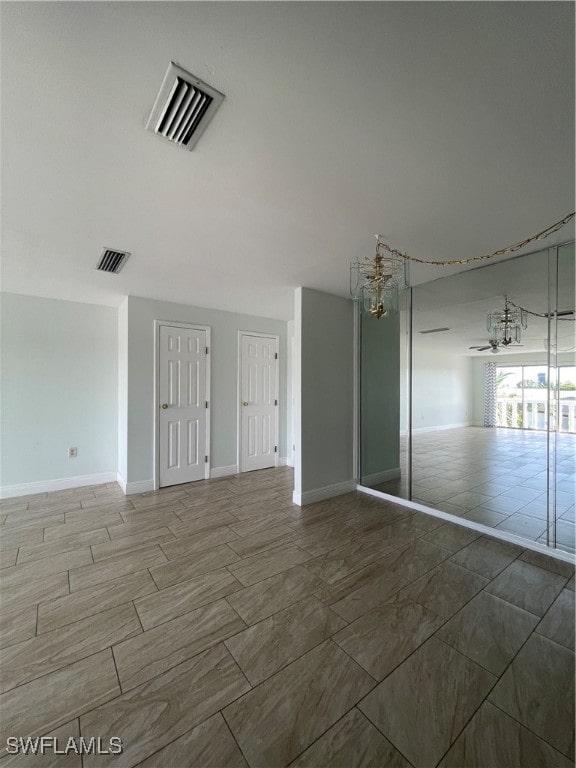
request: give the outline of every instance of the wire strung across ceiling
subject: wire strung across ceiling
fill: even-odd
[[[572,220],[576,216],[576,212],[572,212],[553,224],[535,234],[509,246],[499,249],[488,254],[463,259],[445,260],[440,261],[423,259],[409,255],[394,248],[380,239],[380,235],[377,236],[377,252],[379,255],[382,250],[407,261],[423,264],[438,266],[446,266],[454,264],[463,264],[490,259],[499,256],[513,253],[525,247],[531,243],[545,238],[558,231]]]
[[[520,306],[509,299],[508,298],[508,303],[514,307],[528,314],[536,317],[545,318],[553,317],[559,321],[569,321],[574,322],[576,318],[564,317],[558,316],[558,313],[539,313],[525,308]]]

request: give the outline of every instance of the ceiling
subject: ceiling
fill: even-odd
[[[570,2],[202,2],[3,2],[2,7],[2,286],[5,291],[117,306],[127,294],[286,319],[293,315],[293,289],[301,285],[347,296],[349,260],[373,255],[375,232],[392,245],[420,257],[438,259],[478,255],[525,238],[574,210],[574,5]],[[171,59],[226,94],[224,103],[192,152],[182,151],[143,129]],[[118,277],[93,271],[103,246],[131,251],[133,255]],[[412,283],[426,282],[448,271],[424,266],[411,269]],[[546,242],[559,242],[575,236],[569,226]]]
[[[412,308],[413,338],[415,354],[424,349],[493,358],[492,351],[469,350],[471,346],[486,346],[490,336],[486,326],[487,313],[504,308],[505,297],[528,311],[526,329],[521,331],[521,344],[499,349],[500,354],[524,355],[546,351],[549,331],[547,317],[541,317],[554,310],[563,313],[575,309],[575,244],[568,244],[549,254],[547,249],[463,272],[418,285],[412,290]],[[574,314],[552,323],[550,332],[556,339],[556,351],[574,354],[576,339]],[[443,332],[422,334],[421,331],[447,327]]]

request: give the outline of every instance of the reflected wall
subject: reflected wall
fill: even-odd
[[[570,380],[570,370],[576,364],[574,348],[574,243],[569,243],[424,283],[408,290],[399,317],[377,320],[362,316],[360,389],[361,475],[363,484],[510,534],[574,552],[574,505],[576,434],[576,382]],[[504,296],[528,310],[528,325],[519,343],[492,349],[486,324],[487,313],[504,306]],[[520,381],[506,390],[500,386],[510,368],[536,373],[536,382]]]
[[[371,486],[401,477],[400,456],[400,410],[398,406],[400,395],[400,348],[399,315],[395,315],[383,321],[363,312],[360,319],[361,333],[361,383],[360,394],[362,405],[362,419],[360,449],[363,484]]]

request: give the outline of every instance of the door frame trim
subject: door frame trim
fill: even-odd
[[[278,402],[275,414],[275,423],[276,439],[278,443],[278,449],[275,453],[274,467],[279,467],[280,449],[280,420],[279,416],[280,408],[279,386],[280,378],[280,336],[276,334],[263,333],[256,331],[246,331],[238,330],[238,355],[237,378],[237,464],[239,473],[243,473],[241,449],[242,443],[242,427],[241,420],[242,416],[241,395],[242,359],[242,337],[245,336],[268,338],[276,340],[276,347],[278,356],[277,363],[277,370],[275,392],[275,398]]]
[[[212,353],[211,340],[211,327],[199,324],[164,320],[154,320],[154,408],[155,412],[154,419],[154,443],[153,457],[154,471],[153,476],[154,490],[158,490],[160,486],[160,404],[159,400],[160,386],[160,327],[165,326],[197,330],[206,332],[206,344],[208,351],[206,358],[206,397],[208,404],[206,411],[206,444],[205,449],[208,460],[205,465],[204,479],[209,479],[211,464],[211,388],[211,357]]]

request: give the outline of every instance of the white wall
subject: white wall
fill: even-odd
[[[428,348],[421,344],[414,344],[413,353],[412,384],[412,426],[415,431],[422,430],[463,426],[471,423],[473,418],[472,360],[466,356],[453,354],[446,350],[437,348]],[[405,409],[402,409],[401,431],[406,431]],[[405,395],[403,390],[400,401],[404,402]],[[402,376],[402,386],[406,384]]]
[[[4,293],[1,299],[2,333],[2,437],[1,485],[3,493],[13,495],[87,483],[91,478],[95,484],[116,478],[118,397],[117,309],[108,307]],[[68,459],[68,447],[78,447],[78,457]],[[29,483],[44,483],[51,480],[53,485],[28,487]],[[86,482],[72,480],[83,477]]]
[[[350,300],[306,288],[297,288],[295,300],[295,366],[296,449],[294,501],[300,505],[348,491],[355,487],[353,461],[354,425],[353,368],[354,364],[353,305]]]
[[[280,460],[288,457],[286,440],[288,411],[286,383],[286,342],[287,322],[134,297],[128,297],[128,387],[127,454],[126,458],[128,491],[145,490],[153,484],[154,450],[154,379],[155,371],[154,348],[154,320],[194,323],[211,327],[211,469],[228,468],[231,472],[237,465],[237,430],[238,408],[237,387],[238,365],[238,330],[280,335],[279,365],[280,371],[280,435],[279,446]]]

